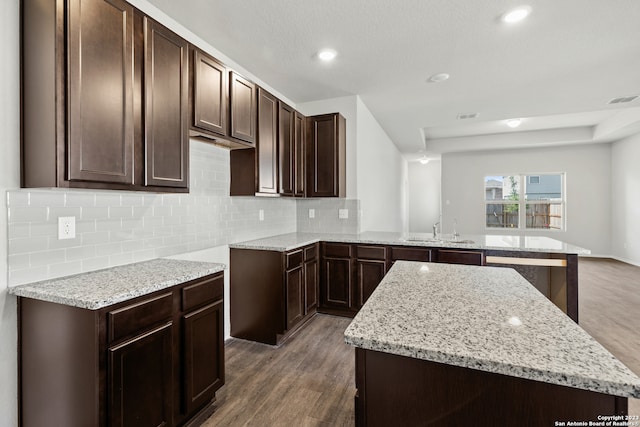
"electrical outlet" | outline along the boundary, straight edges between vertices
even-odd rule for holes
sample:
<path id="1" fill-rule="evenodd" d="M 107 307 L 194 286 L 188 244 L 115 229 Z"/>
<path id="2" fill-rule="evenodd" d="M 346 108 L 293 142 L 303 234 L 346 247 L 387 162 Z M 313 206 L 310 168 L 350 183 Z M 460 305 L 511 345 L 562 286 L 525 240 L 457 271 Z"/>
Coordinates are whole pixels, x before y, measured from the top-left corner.
<path id="1" fill-rule="evenodd" d="M 349 215 L 349 210 L 347 209 L 339 209 L 339 219 L 348 219 Z"/>
<path id="2" fill-rule="evenodd" d="M 264 211 L 265 210 L 261 209 L 259 211 L 259 221 L 264 221 Z"/>
<path id="3" fill-rule="evenodd" d="M 308 214 L 311 219 L 315 218 L 315 209 L 309 209 L 309 210 Z"/>
<path id="4" fill-rule="evenodd" d="M 75 226 L 75 216 L 69 217 L 58 217 L 58 240 L 69 239 L 73 239 L 76 237 Z"/>

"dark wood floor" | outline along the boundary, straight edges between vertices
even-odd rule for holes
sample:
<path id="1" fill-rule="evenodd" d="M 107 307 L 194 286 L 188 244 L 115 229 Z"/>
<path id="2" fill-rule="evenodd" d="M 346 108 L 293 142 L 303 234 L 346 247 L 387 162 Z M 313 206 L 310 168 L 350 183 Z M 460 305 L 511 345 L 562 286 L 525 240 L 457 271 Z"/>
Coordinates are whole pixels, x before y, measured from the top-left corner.
<path id="1" fill-rule="evenodd" d="M 640 267 L 609 259 L 579 258 L 579 323 L 584 329 L 636 374 L 640 375 Z M 629 399 L 629 414 L 640 415 L 640 399 Z"/>
<path id="2" fill-rule="evenodd" d="M 332 316 L 318 315 L 311 322 L 279 348 L 233 339 L 226 343 L 226 384 L 218 393 L 217 412 L 203 425 L 207 427 L 220 426 L 354 426 L 354 353 L 352 348 L 343 342 L 343 332 L 351 320 Z M 580 325 L 633 371 L 640 375 L 640 268 L 612 260 L 581 258 L 579 262 L 579 293 Z M 640 415 L 640 400 L 629 400 L 629 414 Z"/>
<path id="3" fill-rule="evenodd" d="M 286 341 L 280 348 L 234 339 L 226 342 L 226 384 L 217 394 L 217 411 L 202 425 L 207 427 L 220 426 L 284 426 L 291 427 L 314 426 L 354 426 L 355 360 L 353 348 L 344 343 L 343 333 L 351 319 L 317 314 L 303 329 Z"/>

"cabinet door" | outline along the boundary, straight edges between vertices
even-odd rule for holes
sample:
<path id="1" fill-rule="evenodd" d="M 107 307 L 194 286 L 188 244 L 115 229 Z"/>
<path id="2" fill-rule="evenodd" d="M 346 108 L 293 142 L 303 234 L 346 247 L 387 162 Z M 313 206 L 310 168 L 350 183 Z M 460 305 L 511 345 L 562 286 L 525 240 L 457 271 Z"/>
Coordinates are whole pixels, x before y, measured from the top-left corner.
<path id="1" fill-rule="evenodd" d="M 309 148 L 308 159 L 307 181 L 308 185 L 307 196 L 312 197 L 344 197 L 345 162 L 344 155 L 345 151 L 344 144 L 344 120 L 337 114 L 309 117 L 308 134 L 308 139 L 307 143 Z"/>
<path id="2" fill-rule="evenodd" d="M 161 25 L 146 17 L 144 17 L 145 53 L 145 67 L 144 71 L 145 85 L 145 141 L 146 185 L 187 188 L 188 182 L 188 43 Z"/>
<path id="3" fill-rule="evenodd" d="M 362 307 L 386 274 L 386 262 L 381 260 L 359 260 L 356 262 L 358 286 L 358 306 Z"/>
<path id="4" fill-rule="evenodd" d="M 305 126 L 305 117 L 296 111 L 294 117 L 294 173 L 294 192 L 296 197 L 305 197 L 305 185 L 306 179 L 305 175 L 306 171 L 306 154 L 305 143 L 306 139 Z"/>
<path id="5" fill-rule="evenodd" d="M 86 181 L 133 184 L 133 159 L 134 140 L 133 99 L 133 8 L 122 0 L 70 0 L 69 4 L 68 27 L 68 81 L 67 116 L 68 120 L 67 179 Z"/>
<path id="6" fill-rule="evenodd" d="M 321 302 L 323 306 L 331 308 L 351 309 L 352 305 L 352 271 L 350 258 L 323 258 L 323 279 L 321 297 Z"/>
<path id="7" fill-rule="evenodd" d="M 191 414 L 212 399 L 217 391 L 224 383 L 224 302 L 220 300 L 183 316 L 184 336 L 184 395 L 187 414 Z"/>
<path id="8" fill-rule="evenodd" d="M 254 145 L 256 141 L 256 118 L 257 114 L 256 101 L 256 85 L 234 72 L 230 72 L 230 136 Z"/>
<path id="9" fill-rule="evenodd" d="M 279 194 L 286 196 L 294 196 L 295 174 L 295 156 L 294 133 L 295 111 L 294 109 L 280 101 L 279 110 L 279 136 L 278 140 L 279 156 Z"/>
<path id="10" fill-rule="evenodd" d="M 303 267 L 302 266 L 286 272 L 286 309 L 287 329 L 291 329 L 296 324 L 304 317 L 305 302 L 304 293 L 305 292 L 303 276 Z"/>
<path id="11" fill-rule="evenodd" d="M 142 426 L 171 426 L 173 410 L 172 341 L 172 324 L 168 323 L 114 347 L 108 348 L 108 363 L 109 425 L 114 427 L 127 426 L 135 427 Z"/>
<path id="12" fill-rule="evenodd" d="M 305 296 L 306 303 L 305 308 L 305 314 L 312 312 L 317 308 L 318 296 L 318 260 L 312 260 L 314 261 L 305 262 L 304 267 Z"/>
<path id="13" fill-rule="evenodd" d="M 225 67 L 206 54 L 196 49 L 194 50 L 193 67 L 193 126 L 205 130 L 210 131 L 223 136 L 227 134 L 227 113 L 228 107 L 227 84 L 227 71 Z"/>
<path id="14" fill-rule="evenodd" d="M 258 192 L 273 194 L 278 193 L 278 143 L 277 139 L 278 121 L 278 100 L 272 95 L 261 88 L 258 88 L 258 135 L 257 146 Z"/>

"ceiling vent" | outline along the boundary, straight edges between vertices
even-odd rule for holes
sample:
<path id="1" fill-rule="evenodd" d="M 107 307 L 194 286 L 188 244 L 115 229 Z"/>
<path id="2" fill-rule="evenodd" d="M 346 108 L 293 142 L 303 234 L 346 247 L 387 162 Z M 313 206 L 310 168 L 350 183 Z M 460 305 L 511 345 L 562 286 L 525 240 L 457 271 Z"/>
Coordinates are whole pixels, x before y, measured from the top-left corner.
<path id="1" fill-rule="evenodd" d="M 638 95 L 634 95 L 636 96 L 621 97 L 613 99 L 612 100 L 608 102 L 608 104 L 612 104 L 627 103 L 633 101 L 638 98 Z"/>
<path id="2" fill-rule="evenodd" d="M 478 117 L 479 114 L 477 113 L 461 113 L 457 115 L 457 119 L 461 120 L 468 119 L 472 119 Z"/>

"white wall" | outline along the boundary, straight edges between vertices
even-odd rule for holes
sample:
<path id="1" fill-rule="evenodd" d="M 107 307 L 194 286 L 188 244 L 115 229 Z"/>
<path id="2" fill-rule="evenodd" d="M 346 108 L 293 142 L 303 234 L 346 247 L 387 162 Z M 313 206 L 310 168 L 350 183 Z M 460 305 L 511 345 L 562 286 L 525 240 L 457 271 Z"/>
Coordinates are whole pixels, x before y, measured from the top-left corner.
<path id="1" fill-rule="evenodd" d="M 391 140 L 362 101 L 357 96 L 357 196 L 360 201 L 361 214 L 360 231 L 402 231 L 404 227 L 405 179 L 407 172 L 407 163 Z"/>
<path id="2" fill-rule="evenodd" d="M 514 234 L 518 232 L 486 230 L 484 224 L 484 200 L 483 177 L 489 175 L 528 173 L 566 172 L 566 231 L 554 231 L 536 230 L 534 234 L 547 236 L 589 249 L 596 255 L 609 255 L 611 251 L 611 212 L 609 208 L 611 201 L 611 144 L 595 144 L 587 145 L 532 149 L 446 154 L 442 156 L 442 198 L 443 232 L 451 233 L 453 219 L 458 218 L 458 232 L 464 234 Z"/>
<path id="3" fill-rule="evenodd" d="M 613 143 L 611 158 L 612 191 L 611 198 L 612 240 L 611 244 L 613 256 L 621 260 L 640 266 L 640 168 L 638 164 L 640 157 L 640 134 L 635 135 Z"/>
<path id="4" fill-rule="evenodd" d="M 408 167 L 409 183 L 408 232 L 432 232 L 434 224 L 440 221 L 441 207 L 441 160 L 433 160 L 425 165 L 418 162 L 410 162 Z"/>
<path id="5" fill-rule="evenodd" d="M 19 160 L 20 120 L 19 69 L 20 65 L 19 48 L 19 0 L 2 0 L 0 8 L 0 49 L 3 55 L 3 63 L 0 68 L 0 144 L 2 151 L 0 158 L 0 326 L 0 376 L 2 384 L 0 388 L 0 425 L 17 426 L 17 337 L 16 298 L 7 295 L 8 282 L 7 251 L 7 227 L 6 190 L 19 187 Z"/>

